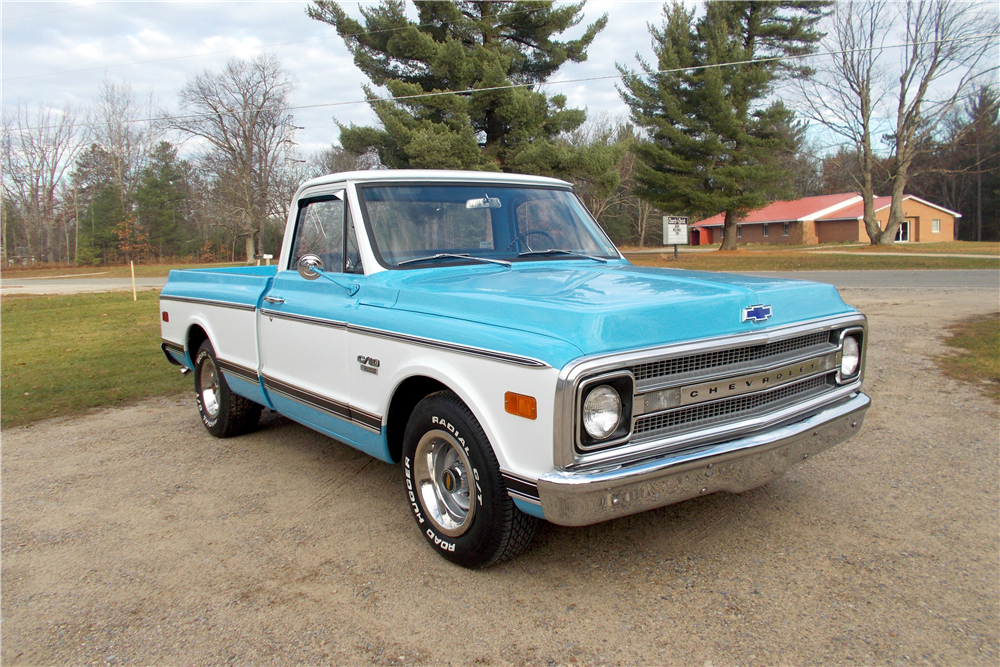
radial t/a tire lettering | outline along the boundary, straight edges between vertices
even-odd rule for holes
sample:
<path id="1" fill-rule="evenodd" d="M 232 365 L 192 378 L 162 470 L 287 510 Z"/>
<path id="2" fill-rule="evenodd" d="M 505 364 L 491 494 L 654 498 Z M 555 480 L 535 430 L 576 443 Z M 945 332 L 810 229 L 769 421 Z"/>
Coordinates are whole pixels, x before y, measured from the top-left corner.
<path id="1" fill-rule="evenodd" d="M 224 438 L 245 434 L 257 427 L 262 409 L 262 406 L 232 392 L 219 368 L 212 345 L 207 339 L 200 346 L 195 357 L 194 379 L 197 404 L 202 421 L 208 431 L 216 437 Z"/>
<path id="2" fill-rule="evenodd" d="M 482 428 L 468 407 L 452 392 L 444 391 L 426 396 L 411 413 L 404 436 L 402 458 L 406 495 L 415 520 L 425 539 L 443 557 L 464 567 L 481 568 L 515 556 L 529 544 L 537 525 L 537 519 L 521 512 L 514 504 L 503 483 L 498 462 Z"/>

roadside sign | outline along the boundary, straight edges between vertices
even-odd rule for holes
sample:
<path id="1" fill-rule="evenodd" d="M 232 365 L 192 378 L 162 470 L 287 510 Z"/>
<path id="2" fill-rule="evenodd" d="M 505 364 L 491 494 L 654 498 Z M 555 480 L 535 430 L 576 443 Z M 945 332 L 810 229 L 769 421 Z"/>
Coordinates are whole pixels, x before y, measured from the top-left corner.
<path id="1" fill-rule="evenodd" d="M 688 224 L 688 218 L 680 216 L 663 216 L 663 245 L 689 245 Z"/>
<path id="2" fill-rule="evenodd" d="M 674 245 L 674 260 L 678 260 L 678 245 L 689 245 L 688 226 L 688 218 L 681 216 L 665 216 L 663 218 L 663 245 Z"/>

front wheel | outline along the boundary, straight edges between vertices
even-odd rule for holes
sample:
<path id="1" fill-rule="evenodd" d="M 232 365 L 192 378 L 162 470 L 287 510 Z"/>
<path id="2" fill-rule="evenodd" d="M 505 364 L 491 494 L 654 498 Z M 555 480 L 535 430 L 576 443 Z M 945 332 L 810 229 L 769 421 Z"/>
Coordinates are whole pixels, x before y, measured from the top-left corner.
<path id="1" fill-rule="evenodd" d="M 194 378 L 196 397 L 200 416 L 206 428 L 212 435 L 222 438 L 245 434 L 257 427 L 262 409 L 262 406 L 232 392 L 221 372 L 211 343 L 206 340 L 199 347 L 195 360 Z"/>
<path id="2" fill-rule="evenodd" d="M 538 520 L 521 512 L 507 493 L 496 458 L 480 425 L 466 405 L 452 392 L 444 391 L 427 396 L 414 409 L 406 428 L 403 444 L 403 464 L 407 497 L 419 528 L 432 547 L 448 560 L 468 568 L 482 568 L 517 555 L 531 542 Z"/>

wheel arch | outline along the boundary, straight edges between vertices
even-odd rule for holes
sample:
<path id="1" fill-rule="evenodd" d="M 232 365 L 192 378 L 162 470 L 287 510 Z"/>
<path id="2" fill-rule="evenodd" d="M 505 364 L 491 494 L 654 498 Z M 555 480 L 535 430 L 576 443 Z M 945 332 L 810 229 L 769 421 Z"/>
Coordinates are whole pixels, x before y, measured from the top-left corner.
<path id="1" fill-rule="evenodd" d="M 206 330 L 198 323 L 193 323 L 187 330 L 184 343 L 187 354 L 188 360 L 193 369 L 196 355 L 198 350 L 204 341 L 211 340 Z"/>
<path id="2" fill-rule="evenodd" d="M 401 457 L 403 438 L 408 421 L 416 405 L 428 395 L 441 391 L 454 391 L 449 387 L 438 380 L 425 375 L 414 375 L 404 379 L 393 390 L 386 415 L 386 436 L 389 453 L 394 462 L 398 462 Z"/>

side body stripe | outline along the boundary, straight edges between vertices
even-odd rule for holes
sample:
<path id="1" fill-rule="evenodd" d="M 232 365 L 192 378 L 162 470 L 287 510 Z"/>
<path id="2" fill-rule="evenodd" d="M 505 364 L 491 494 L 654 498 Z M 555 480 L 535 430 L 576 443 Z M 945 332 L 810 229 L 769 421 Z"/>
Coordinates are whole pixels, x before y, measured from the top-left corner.
<path id="1" fill-rule="evenodd" d="M 269 391 L 273 391 L 307 406 L 362 426 L 377 433 L 381 432 L 382 418 L 378 416 L 340 402 L 329 399 L 317 394 L 267 376 L 263 376 L 264 385 Z"/>
<path id="2" fill-rule="evenodd" d="M 256 306 L 252 304 L 243 304 L 220 300 L 191 297 L 186 297 L 166 295 L 160 294 L 160 300 L 199 304 L 248 311 L 256 311 Z"/>

